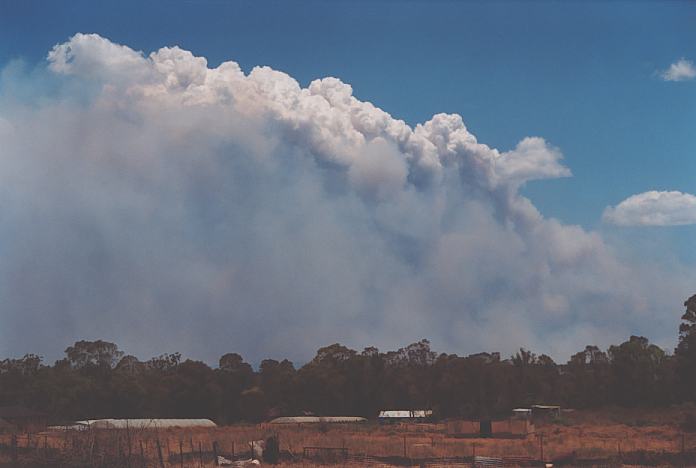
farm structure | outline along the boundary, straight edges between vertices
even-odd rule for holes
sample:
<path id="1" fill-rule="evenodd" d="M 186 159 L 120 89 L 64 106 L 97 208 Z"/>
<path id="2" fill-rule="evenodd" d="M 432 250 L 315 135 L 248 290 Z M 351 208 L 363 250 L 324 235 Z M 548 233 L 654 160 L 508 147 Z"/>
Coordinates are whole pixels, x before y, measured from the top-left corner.
<path id="1" fill-rule="evenodd" d="M 381 422 L 387 422 L 417 421 L 419 420 L 423 421 L 431 418 L 433 414 L 432 410 L 384 410 L 379 412 L 378 419 Z"/>
<path id="2" fill-rule="evenodd" d="M 531 408 L 516 408 L 511 411 L 513 412 L 512 413 L 514 418 L 523 419 L 527 418 L 525 419 L 531 418 L 532 414 L 532 412 Z"/>
<path id="3" fill-rule="evenodd" d="M 557 405 L 531 405 L 531 411 L 532 417 L 536 419 L 545 418 L 560 418 L 561 414 L 561 407 Z"/>
<path id="4" fill-rule="evenodd" d="M 94 429 L 132 429 L 136 430 L 149 429 L 190 428 L 213 428 L 218 426 L 214 422 L 209 419 L 97 419 L 93 420 L 76 421 L 70 425 L 53 427 L 53 429 L 81 430 Z"/>
<path id="5" fill-rule="evenodd" d="M 486 437 L 503 438 L 523 438 L 535 432 L 533 423 L 527 419 L 510 418 L 502 420 L 482 420 L 478 421 L 470 420 L 455 420 L 446 422 L 446 434 L 451 437 L 470 438 Z"/>

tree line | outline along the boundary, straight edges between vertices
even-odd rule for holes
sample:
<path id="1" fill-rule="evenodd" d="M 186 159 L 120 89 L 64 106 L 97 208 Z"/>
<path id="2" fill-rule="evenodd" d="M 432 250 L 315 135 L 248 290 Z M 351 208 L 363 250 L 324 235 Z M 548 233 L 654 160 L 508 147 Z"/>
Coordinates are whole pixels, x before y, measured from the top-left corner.
<path id="1" fill-rule="evenodd" d="M 312 360 L 298 369 L 288 360 L 263 360 L 257 372 L 236 353 L 224 354 L 214 368 L 203 362 L 182 358 L 179 353 L 161 355 L 144 362 L 123 353 L 116 344 L 103 341 L 79 341 L 65 350 L 65 357 L 48 366 L 37 354 L 0 361 L 0 405 L 20 404 L 44 412 L 57 422 L 93 418 L 210 418 L 222 424 L 242 421 L 255 422 L 278 416 L 307 414 L 375 417 L 380 409 L 432 409 L 439 418 L 457 417 L 478 418 L 503 416 L 513 408 L 545 403 L 577 408 L 593 408 L 611 405 L 631 407 L 653 407 L 696 400 L 696 299 L 696 294 L 685 301 L 677 348 L 671 354 L 640 336 L 631 336 L 627 341 L 604 350 L 590 344 L 562 364 L 557 364 L 548 356 L 521 349 L 508 359 L 501 359 L 500 353 L 480 353 L 464 357 L 453 354 L 435 354 L 426 339 L 395 351 L 383 352 L 371 346 L 359 352 L 337 343 L 321 348 Z"/>

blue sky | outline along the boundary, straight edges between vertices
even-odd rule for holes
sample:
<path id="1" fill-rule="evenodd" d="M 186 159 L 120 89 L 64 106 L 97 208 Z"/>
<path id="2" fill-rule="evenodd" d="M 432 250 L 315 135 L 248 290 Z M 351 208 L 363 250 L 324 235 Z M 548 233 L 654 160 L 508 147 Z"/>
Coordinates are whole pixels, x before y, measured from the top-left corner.
<path id="1" fill-rule="evenodd" d="M 441 112 L 459 114 L 479 141 L 502 151 L 512 150 L 523 137 L 538 136 L 563 153 L 563 164 L 572 171 L 573 177 L 532 180 L 520 189 L 546 217 L 558 218 L 564 225 L 579 224 L 589 232 L 597 232 L 615 250 L 617 257 L 632 262 L 664 263 L 675 274 L 674 262 L 687 269 L 696 262 L 694 222 L 663 222 L 668 226 L 646 226 L 634 221 L 602 222 L 603 211 L 632 196 L 653 190 L 681 192 L 679 203 L 690 203 L 683 197 L 696 193 L 696 144 L 693 127 L 696 120 L 696 80 L 668 81 L 661 74 L 679 60 L 696 61 L 696 5 L 692 2 L 597 2 L 303 1 L 299 2 L 227 1 L 21 1 L 0 0 L 0 69 L 20 60 L 29 68 L 45 68 L 48 50 L 78 33 L 96 33 L 113 42 L 147 54 L 165 46 L 177 46 L 208 59 L 208 68 L 233 59 L 246 73 L 259 64 L 290 74 L 304 87 L 316 78 L 337 77 L 352 86 L 355 98 L 369 102 L 413 126 Z M 686 217 L 693 220 L 693 207 Z"/>

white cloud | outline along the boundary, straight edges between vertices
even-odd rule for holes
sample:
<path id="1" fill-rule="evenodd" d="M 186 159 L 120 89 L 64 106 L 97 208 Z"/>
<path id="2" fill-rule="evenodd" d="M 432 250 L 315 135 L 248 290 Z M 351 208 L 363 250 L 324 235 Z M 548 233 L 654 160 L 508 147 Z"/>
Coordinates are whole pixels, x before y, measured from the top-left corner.
<path id="1" fill-rule="evenodd" d="M 696 196 L 678 191 L 650 191 L 634 195 L 624 200 L 615 207 L 606 207 L 603 217 L 605 221 L 614 224 L 624 226 L 668 226 L 696 224 Z"/>
<path id="2" fill-rule="evenodd" d="M 0 109 L 0 294 L 3 298 L 0 353 L 38 351 L 51 342 L 61 347 L 78 338 L 110 338 L 135 353 L 148 354 L 175 350 L 211 360 L 229 350 L 239 350 L 253 360 L 276 354 L 305 359 L 322 344 L 338 341 L 351 345 L 397 346 L 427 336 L 441 349 L 464 352 L 498 348 L 507 353 L 522 345 L 561 356 L 583 348 L 589 335 L 618 340 L 641 330 L 656 332 L 647 316 L 680 304 L 694 277 L 665 274 L 658 292 L 641 266 L 620 261 L 598 233 L 545 218 L 517 189 L 528 181 L 570 176 L 560 151 L 539 137 L 526 137 L 511 150 L 499 150 L 478 141 L 457 114 L 439 114 L 413 127 L 353 95 L 352 87 L 336 78 L 317 79 L 305 88 L 287 74 L 262 66 L 245 73 L 234 61 L 209 69 L 206 60 L 173 46 L 145 55 L 97 36 L 78 34 L 49 53 L 49 69 L 61 76 L 62 91 Z M 86 83 L 96 92 L 74 96 L 75 90 Z M 662 334 L 675 335 L 667 319 Z M 14 331 L 32 328 L 32 338 Z"/>
<path id="3" fill-rule="evenodd" d="M 680 58 L 676 63 L 671 64 L 669 68 L 661 72 L 660 76 L 666 81 L 685 81 L 690 80 L 696 77 L 696 68 L 693 62 L 684 58 Z"/>

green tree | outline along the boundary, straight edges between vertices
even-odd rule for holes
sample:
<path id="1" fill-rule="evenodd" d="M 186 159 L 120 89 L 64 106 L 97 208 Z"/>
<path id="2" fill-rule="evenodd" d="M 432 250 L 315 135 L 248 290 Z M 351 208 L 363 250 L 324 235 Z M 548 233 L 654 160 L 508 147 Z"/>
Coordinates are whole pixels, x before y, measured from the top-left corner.
<path id="1" fill-rule="evenodd" d="M 676 362 L 677 360 L 676 368 L 680 397 L 689 401 L 696 401 L 696 294 L 687 299 L 684 303 L 686 310 L 681 319 L 682 321 L 679 327 L 679 341 L 675 350 Z"/>
<path id="2" fill-rule="evenodd" d="M 666 359 L 666 355 L 663 350 L 654 344 L 650 344 L 647 338 L 640 336 L 631 336 L 629 340 L 617 346 L 613 345 L 609 348 L 608 353 L 611 362 L 612 374 L 612 396 L 615 404 L 632 407 L 641 406 L 653 406 L 660 403 L 660 387 L 664 384 L 660 370 Z"/>
<path id="3" fill-rule="evenodd" d="M 611 367 L 608 355 L 593 345 L 587 345 L 584 350 L 573 355 L 567 363 L 563 377 L 563 396 L 564 403 L 577 408 L 589 408 L 605 405 L 609 399 L 609 388 L 611 376 Z"/>
<path id="4" fill-rule="evenodd" d="M 119 350 L 116 344 L 101 340 L 93 341 L 83 341 L 76 342 L 65 350 L 67 360 L 71 366 L 76 369 L 82 369 L 94 367 L 112 369 L 124 354 L 123 352 Z"/>

